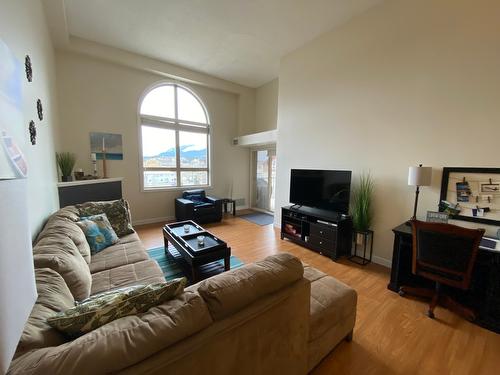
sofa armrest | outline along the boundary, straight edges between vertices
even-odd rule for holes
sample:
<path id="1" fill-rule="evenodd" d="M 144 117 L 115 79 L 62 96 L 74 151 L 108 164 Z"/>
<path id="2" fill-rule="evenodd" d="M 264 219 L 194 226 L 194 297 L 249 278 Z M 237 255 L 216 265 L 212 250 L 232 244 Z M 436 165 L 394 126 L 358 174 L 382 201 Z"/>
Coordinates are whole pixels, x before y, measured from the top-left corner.
<path id="1" fill-rule="evenodd" d="M 175 201 L 175 215 L 177 220 L 180 221 L 185 220 L 192 219 L 194 214 L 194 203 L 193 201 L 181 198 L 176 198 Z"/>
<path id="2" fill-rule="evenodd" d="M 116 372 L 145 360 L 156 353 L 211 325 L 212 319 L 202 298 L 196 293 L 192 291 L 187 291 L 177 298 L 153 308 L 146 313 L 124 317 L 109 323 L 72 341 L 56 347 L 49 347 L 31 351 L 13 361 L 9 370 L 9 374 L 93 374 Z"/>

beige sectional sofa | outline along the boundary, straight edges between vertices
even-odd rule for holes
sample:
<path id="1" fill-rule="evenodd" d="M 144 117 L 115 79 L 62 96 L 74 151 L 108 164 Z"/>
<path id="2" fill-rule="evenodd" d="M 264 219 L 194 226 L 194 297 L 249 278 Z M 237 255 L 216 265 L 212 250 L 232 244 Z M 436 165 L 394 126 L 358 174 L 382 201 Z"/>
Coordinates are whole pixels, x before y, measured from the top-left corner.
<path id="1" fill-rule="evenodd" d="M 96 293 L 127 285 L 163 281 L 163 275 L 157 263 L 149 258 L 136 233 L 122 237 L 118 243 L 92 256 L 83 233 L 74 221 L 78 219 L 78 211 L 70 205 L 51 216 L 36 242 L 33 250 L 37 283 L 38 299 L 25 328 L 14 359 L 9 370 L 9 374 L 95 374 L 115 372 L 134 374 L 267 374 L 271 373 L 304 374 L 309 371 L 342 340 L 351 338 L 356 316 L 356 292 L 351 288 L 317 270 L 302 263 L 290 254 L 282 253 L 208 279 L 187 288 L 179 297 L 151 309 L 145 313 L 118 319 L 74 340 L 70 340 L 46 324 L 46 319 L 56 312 L 73 306 L 75 302 Z"/>

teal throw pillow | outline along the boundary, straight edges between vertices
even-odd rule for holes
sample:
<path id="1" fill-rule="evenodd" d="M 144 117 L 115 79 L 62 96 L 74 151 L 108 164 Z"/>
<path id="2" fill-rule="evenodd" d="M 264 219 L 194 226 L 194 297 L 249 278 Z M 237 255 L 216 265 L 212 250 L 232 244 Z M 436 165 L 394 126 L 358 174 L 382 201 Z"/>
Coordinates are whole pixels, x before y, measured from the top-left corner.
<path id="1" fill-rule="evenodd" d="M 112 227 L 106 215 L 107 214 L 101 214 L 85 217 L 81 217 L 79 222 L 76 223 L 83 231 L 89 244 L 92 254 L 94 254 L 114 244 L 119 241 L 118 237 Z"/>

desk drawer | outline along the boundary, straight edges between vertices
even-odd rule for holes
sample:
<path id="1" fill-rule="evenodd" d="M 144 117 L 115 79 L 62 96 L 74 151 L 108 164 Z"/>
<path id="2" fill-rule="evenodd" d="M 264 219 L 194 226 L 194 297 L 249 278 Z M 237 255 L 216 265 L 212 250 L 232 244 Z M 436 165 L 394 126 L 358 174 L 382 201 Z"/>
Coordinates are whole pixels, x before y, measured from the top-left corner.
<path id="1" fill-rule="evenodd" d="M 336 227 L 331 227 L 324 225 L 311 223 L 310 226 L 310 236 L 320 237 L 325 240 L 328 241 L 332 242 L 336 240 L 337 235 L 337 231 Z"/>

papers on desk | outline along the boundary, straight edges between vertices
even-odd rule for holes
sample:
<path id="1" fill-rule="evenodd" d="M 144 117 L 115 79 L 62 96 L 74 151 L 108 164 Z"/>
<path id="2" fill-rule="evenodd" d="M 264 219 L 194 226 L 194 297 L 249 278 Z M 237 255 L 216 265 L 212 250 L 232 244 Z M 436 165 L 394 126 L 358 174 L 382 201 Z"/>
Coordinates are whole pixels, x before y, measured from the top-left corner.
<path id="1" fill-rule="evenodd" d="M 489 237 L 483 237 L 482 239 L 479 247 L 482 249 L 496 252 L 500 252 L 500 240 L 495 238 Z"/>

